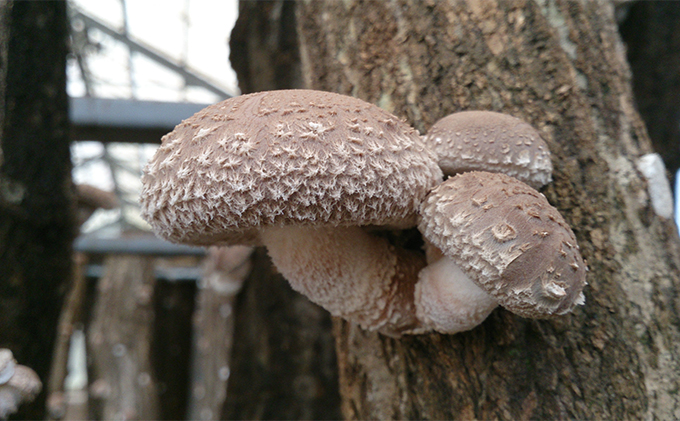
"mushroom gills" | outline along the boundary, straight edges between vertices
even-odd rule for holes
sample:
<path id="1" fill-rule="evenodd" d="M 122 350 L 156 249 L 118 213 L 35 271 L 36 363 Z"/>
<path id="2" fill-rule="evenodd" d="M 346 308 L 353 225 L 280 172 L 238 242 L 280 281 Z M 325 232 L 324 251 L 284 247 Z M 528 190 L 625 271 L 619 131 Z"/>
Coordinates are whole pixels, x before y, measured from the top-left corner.
<path id="1" fill-rule="evenodd" d="M 418 272 L 426 265 L 422 254 L 394 247 L 387 240 L 368 233 L 358 226 L 338 227 L 283 226 L 262 228 L 261 237 L 274 264 L 295 290 L 305 295 L 313 302 L 328 310 L 331 314 L 361 325 L 364 329 L 373 330 L 392 336 L 396 336 L 416 328 L 417 324 L 413 302 L 413 293 Z"/>

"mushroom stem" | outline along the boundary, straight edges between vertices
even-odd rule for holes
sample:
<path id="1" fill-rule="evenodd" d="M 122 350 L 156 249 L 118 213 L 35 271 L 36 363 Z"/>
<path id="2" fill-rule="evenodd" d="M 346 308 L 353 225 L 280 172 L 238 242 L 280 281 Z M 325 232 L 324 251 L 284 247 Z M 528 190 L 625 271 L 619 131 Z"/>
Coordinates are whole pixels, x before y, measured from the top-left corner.
<path id="1" fill-rule="evenodd" d="M 262 230 L 261 237 L 276 267 L 290 283 L 292 288 L 308 297 L 311 301 L 323 307 L 332 314 L 356 323 L 369 330 L 376 330 L 388 335 L 397 336 L 418 327 L 413 300 L 413 295 L 418 271 L 426 265 L 424 255 L 392 246 L 386 239 L 371 235 L 359 227 L 298 227 L 272 227 Z"/>
<path id="2" fill-rule="evenodd" d="M 419 274 L 419 280 L 415 288 L 415 304 L 418 318 L 423 325 L 440 333 L 451 334 L 472 329 L 480 324 L 498 305 L 497 301 L 478 286 L 458 267 L 452 259 L 444 256 L 421 270 Z"/>

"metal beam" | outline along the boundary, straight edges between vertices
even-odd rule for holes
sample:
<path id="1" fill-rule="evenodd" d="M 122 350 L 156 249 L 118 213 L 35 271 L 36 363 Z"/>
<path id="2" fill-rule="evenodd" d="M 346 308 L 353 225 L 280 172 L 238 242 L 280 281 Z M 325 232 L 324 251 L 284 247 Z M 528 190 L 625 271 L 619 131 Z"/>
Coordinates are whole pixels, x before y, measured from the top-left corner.
<path id="1" fill-rule="evenodd" d="M 210 104 L 186 103 L 100 98 L 83 97 L 70 98 L 70 107 L 69 111 L 71 122 L 78 125 L 85 125 L 106 126 L 126 128 L 154 128 L 171 129 L 179 123 Z"/>
<path id="2" fill-rule="evenodd" d="M 225 99 L 232 96 L 222 88 L 197 72 L 180 65 L 172 60 L 139 41 L 133 40 L 127 35 L 86 14 L 81 11 L 74 8 L 72 13 L 74 18 L 82 20 L 86 27 L 94 28 L 127 45 L 131 51 L 141 53 L 165 67 L 177 73 L 183 77 L 187 85 L 198 86 L 202 87 L 216 94 Z"/>
<path id="3" fill-rule="evenodd" d="M 189 281 L 195 282 L 199 280 L 203 277 L 203 269 L 200 267 L 158 267 L 154 269 L 154 276 L 156 279 L 170 282 Z M 87 277 L 100 278 L 104 276 L 107 268 L 103 265 L 97 264 L 87 264 L 85 273 Z"/>
<path id="4" fill-rule="evenodd" d="M 84 235 L 86 236 L 79 236 L 74 242 L 74 250 L 79 252 L 95 254 L 128 254 L 143 255 L 166 256 L 204 256 L 206 252 L 205 248 L 174 244 L 157 238 L 151 235 L 117 238 L 102 238 Z"/>
<path id="5" fill-rule="evenodd" d="M 173 129 L 179 123 L 210 104 L 180 103 L 118 99 L 112 99 L 85 97 L 70 98 L 70 105 L 69 114 L 73 130 L 72 136 L 73 140 L 96 140 L 104 142 L 118 142 L 159 143 L 162 136 Z"/>

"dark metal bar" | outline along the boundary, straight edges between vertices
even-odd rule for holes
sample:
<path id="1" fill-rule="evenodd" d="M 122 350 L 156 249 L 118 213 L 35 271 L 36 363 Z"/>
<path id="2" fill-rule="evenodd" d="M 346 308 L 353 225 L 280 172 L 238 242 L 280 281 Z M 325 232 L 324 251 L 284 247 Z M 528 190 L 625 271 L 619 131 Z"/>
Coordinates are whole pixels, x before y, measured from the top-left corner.
<path id="1" fill-rule="evenodd" d="M 174 244 L 149 235 L 145 236 L 141 236 L 121 238 L 99 238 L 92 236 L 81 236 L 76 239 L 74 243 L 74 250 L 85 253 L 102 254 L 131 254 L 165 256 L 204 256 L 206 252 L 205 248 Z"/>
<path id="2" fill-rule="evenodd" d="M 168 102 L 86 97 L 70 98 L 69 118 L 74 125 L 125 128 L 143 128 L 148 129 L 157 128 L 169 131 L 183 120 L 189 117 L 210 104 Z"/>
<path id="3" fill-rule="evenodd" d="M 194 282 L 198 281 L 203 275 L 203 270 L 199 267 L 159 267 L 154 269 L 154 275 L 156 279 L 171 282 L 187 281 Z M 100 278 L 105 275 L 105 266 L 98 264 L 88 264 L 85 270 L 85 274 L 87 277 Z"/>

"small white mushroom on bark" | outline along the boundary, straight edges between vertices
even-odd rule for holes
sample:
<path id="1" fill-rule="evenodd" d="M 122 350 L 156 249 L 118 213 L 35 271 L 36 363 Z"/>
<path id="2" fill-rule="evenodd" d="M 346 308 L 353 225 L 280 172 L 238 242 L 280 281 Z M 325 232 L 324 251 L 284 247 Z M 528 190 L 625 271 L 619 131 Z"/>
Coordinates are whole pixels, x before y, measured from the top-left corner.
<path id="1" fill-rule="evenodd" d="M 145 169 L 141 202 L 143 215 L 158 235 L 171 241 L 200 245 L 264 244 L 277 268 L 294 288 L 331 312 L 369 329 L 396 335 L 417 325 L 412 293 L 418 272 L 425 264 L 422 254 L 394 248 L 388 241 L 364 231 L 363 226 L 411 227 L 416 224 L 418 207 L 430 189 L 440 182 L 443 176 L 433 156 L 413 129 L 386 111 L 358 99 L 331 93 L 307 90 L 265 92 L 237 97 L 208 107 L 182 123 L 164 137 L 162 145 Z"/>
<path id="2" fill-rule="evenodd" d="M 7 349 L 0 349 L 0 419 L 4 419 L 8 418 L 10 414 L 15 413 L 20 405 L 25 402 L 31 402 L 40 391 L 42 387 L 42 383 L 36 373 L 31 369 L 25 366 L 17 364 L 11 352 Z"/>
<path id="3" fill-rule="evenodd" d="M 423 202 L 419 227 L 426 240 L 443 252 L 444 256 L 421 271 L 415 297 L 418 317 L 425 326 L 443 333 L 452 333 L 472 329 L 484 320 L 498 304 L 523 317 L 534 318 L 546 318 L 567 313 L 586 300 L 581 290 L 585 287 L 586 266 L 582 260 L 574 234 L 557 210 L 550 205 L 542 194 L 514 178 L 501 174 L 482 172 L 469 172 L 452 177 L 433 190 Z"/>
<path id="4" fill-rule="evenodd" d="M 552 167 L 549 149 L 537 130 L 527 123 L 515 117 L 500 113 L 487 111 L 465 111 L 449 115 L 437 121 L 428 131 L 424 137 L 424 142 L 436 153 L 439 164 L 445 175 L 453 175 L 469 171 L 485 171 L 502 173 L 516 178 L 537 189 L 551 181 Z"/>
<path id="5" fill-rule="evenodd" d="M 673 198 L 672 190 L 666 172 L 666 168 L 660 155 L 656 153 L 652 153 L 644 155 L 637 160 L 636 165 L 638 170 L 640 171 L 647 182 L 647 189 L 652 207 L 656 214 L 663 218 L 668 219 L 672 218 L 674 213 Z"/>

